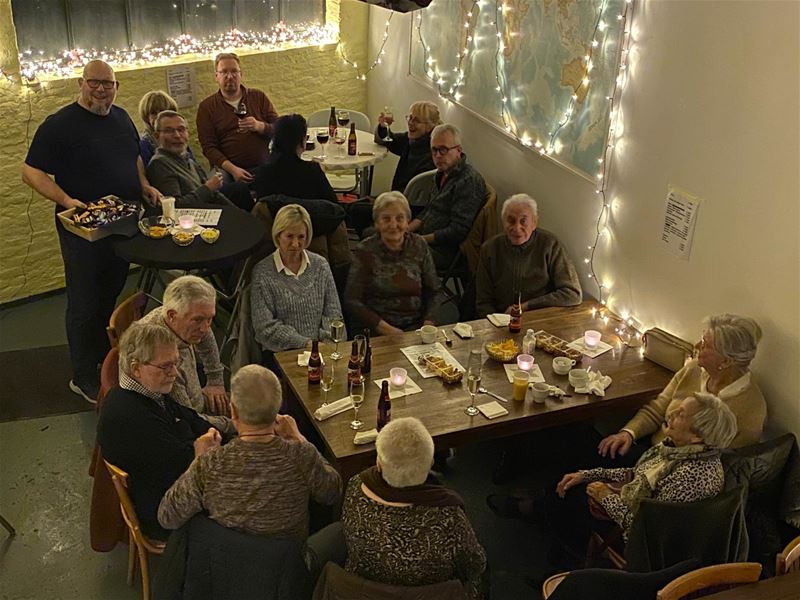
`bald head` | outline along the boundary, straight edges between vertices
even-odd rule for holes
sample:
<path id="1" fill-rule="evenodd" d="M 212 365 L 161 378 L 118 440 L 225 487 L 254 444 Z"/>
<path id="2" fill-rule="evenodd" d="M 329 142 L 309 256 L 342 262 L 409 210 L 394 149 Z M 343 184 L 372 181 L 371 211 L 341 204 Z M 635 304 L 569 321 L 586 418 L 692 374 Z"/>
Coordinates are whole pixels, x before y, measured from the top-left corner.
<path id="1" fill-rule="evenodd" d="M 79 80 L 80 94 L 78 102 L 82 107 L 99 116 L 108 116 L 115 98 L 118 86 L 113 69 L 109 64 L 101 60 L 93 60 L 85 65 L 82 76 Z"/>

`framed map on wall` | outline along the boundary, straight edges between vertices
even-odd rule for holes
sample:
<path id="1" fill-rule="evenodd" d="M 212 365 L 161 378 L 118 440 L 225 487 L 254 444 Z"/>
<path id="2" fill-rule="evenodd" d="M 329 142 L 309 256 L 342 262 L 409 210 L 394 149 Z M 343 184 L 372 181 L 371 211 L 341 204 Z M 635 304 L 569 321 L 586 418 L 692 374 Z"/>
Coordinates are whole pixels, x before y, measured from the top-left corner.
<path id="1" fill-rule="evenodd" d="M 448 99 L 458 103 L 532 148 L 589 178 L 593 178 L 604 155 L 623 36 L 626 2 L 620 0 L 434 0 L 428 8 L 413 13 L 409 61 L 411 74 L 425 81 Z"/>

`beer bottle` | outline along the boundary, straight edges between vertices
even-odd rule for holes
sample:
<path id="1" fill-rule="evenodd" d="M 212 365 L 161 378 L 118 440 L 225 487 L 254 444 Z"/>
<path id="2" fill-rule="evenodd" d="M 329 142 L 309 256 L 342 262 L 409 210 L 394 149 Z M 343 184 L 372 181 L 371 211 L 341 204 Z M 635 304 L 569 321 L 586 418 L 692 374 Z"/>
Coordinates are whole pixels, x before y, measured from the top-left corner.
<path id="1" fill-rule="evenodd" d="M 355 123 L 351 121 L 350 127 L 350 131 L 347 142 L 348 146 L 348 155 L 353 156 L 357 155 L 357 137 L 355 127 Z"/>
<path id="2" fill-rule="evenodd" d="M 378 402 L 377 415 L 377 430 L 381 431 L 383 427 L 389 423 L 391 419 L 391 403 L 389 395 L 389 383 L 385 379 L 382 383 L 380 397 Z"/>
<path id="3" fill-rule="evenodd" d="M 509 326 L 509 333 L 515 334 L 521 332 L 522 321 L 521 317 L 522 313 L 521 309 L 521 305 L 519 303 L 512 305 Z"/>
<path id="4" fill-rule="evenodd" d="M 348 364 L 348 383 L 357 383 L 361 381 L 361 367 L 359 359 L 357 342 L 353 340 L 351 353 Z"/>
<path id="5" fill-rule="evenodd" d="M 312 343 L 312 348 L 308 363 L 308 382 L 310 385 L 319 384 L 321 379 L 322 365 L 319 351 L 318 340 L 314 340 Z"/>
<path id="6" fill-rule="evenodd" d="M 334 106 L 331 106 L 328 125 L 329 131 L 330 140 L 332 141 L 334 139 L 337 126 L 336 112 Z"/>
<path id="7" fill-rule="evenodd" d="M 361 372 L 364 374 L 369 374 L 371 370 L 372 353 L 370 336 L 370 332 L 369 328 L 364 329 L 364 334 L 366 338 L 366 342 L 365 353 L 363 362 L 361 366 Z"/>

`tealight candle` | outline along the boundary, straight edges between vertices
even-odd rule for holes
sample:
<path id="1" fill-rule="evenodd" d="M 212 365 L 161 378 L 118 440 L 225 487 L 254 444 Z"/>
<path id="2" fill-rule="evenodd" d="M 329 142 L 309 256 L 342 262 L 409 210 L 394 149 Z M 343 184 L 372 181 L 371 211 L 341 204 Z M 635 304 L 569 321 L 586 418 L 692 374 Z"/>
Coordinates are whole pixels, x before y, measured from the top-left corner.
<path id="1" fill-rule="evenodd" d="M 407 373 L 406 369 L 398 367 L 390 369 L 389 376 L 390 374 L 390 383 L 392 387 L 397 388 L 404 388 L 406 383 L 407 377 Z"/>
<path id="2" fill-rule="evenodd" d="M 534 357 L 528 354 L 521 354 L 517 356 L 517 364 L 519 369 L 525 371 L 531 371 L 534 361 Z"/>
<path id="3" fill-rule="evenodd" d="M 601 339 L 601 332 L 594 330 L 586 330 L 584 334 L 584 343 L 586 347 L 591 349 L 596 348 L 599 343 Z"/>
<path id="4" fill-rule="evenodd" d="M 190 230 L 194 228 L 194 217 L 191 215 L 183 215 L 178 218 L 180 228 L 186 230 Z"/>

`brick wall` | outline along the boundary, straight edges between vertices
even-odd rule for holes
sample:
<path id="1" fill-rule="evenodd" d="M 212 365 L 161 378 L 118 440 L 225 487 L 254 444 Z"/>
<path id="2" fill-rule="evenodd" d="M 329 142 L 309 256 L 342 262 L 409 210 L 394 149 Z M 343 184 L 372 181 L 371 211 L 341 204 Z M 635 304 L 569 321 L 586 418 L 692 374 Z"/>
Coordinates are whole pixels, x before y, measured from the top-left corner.
<path id="1" fill-rule="evenodd" d="M 0 180 L 0 231 L 4 233 L 0 256 L 0 304 L 62 287 L 64 283 L 61 257 L 54 228 L 53 203 L 34 193 L 21 180 L 21 169 L 31 137 L 44 118 L 78 96 L 77 78 L 47 82 L 35 89 L 0 80 L 0 159 L 5 175 Z M 366 109 L 366 82 L 358 81 L 352 68 L 343 64 L 337 53 L 336 45 L 309 47 L 274 52 L 241 54 L 244 84 L 265 90 L 280 113 L 297 112 L 306 115 L 331 105 L 344 106 L 362 111 Z M 368 36 L 368 5 L 350 0 L 327 0 L 327 17 L 330 23 L 339 20 L 341 41 L 345 46 L 348 58 L 362 64 L 366 63 Z M 141 127 L 136 107 L 142 95 L 152 89 L 166 89 L 166 66 L 117 71 L 120 88 L 116 103 L 128 111 L 136 124 Z M 17 51 L 9 0 L 0 0 L 0 62 L 5 72 L 17 73 L 16 55 Z M 194 68 L 197 81 L 196 97 L 199 101 L 216 91 L 211 57 L 180 60 Z M 197 105 L 181 109 L 193 129 Z M 202 156 L 194 131 L 191 144 L 197 156 Z"/>

